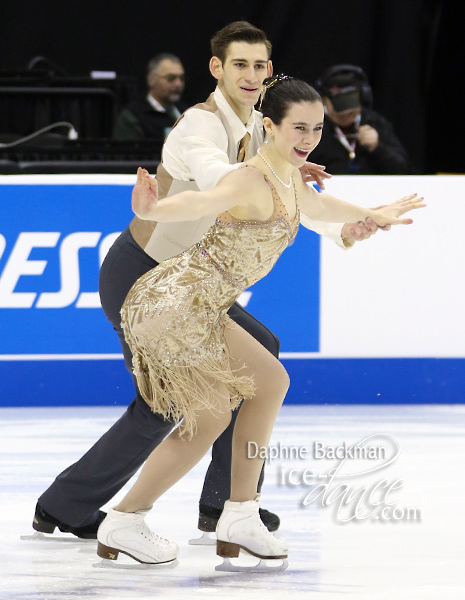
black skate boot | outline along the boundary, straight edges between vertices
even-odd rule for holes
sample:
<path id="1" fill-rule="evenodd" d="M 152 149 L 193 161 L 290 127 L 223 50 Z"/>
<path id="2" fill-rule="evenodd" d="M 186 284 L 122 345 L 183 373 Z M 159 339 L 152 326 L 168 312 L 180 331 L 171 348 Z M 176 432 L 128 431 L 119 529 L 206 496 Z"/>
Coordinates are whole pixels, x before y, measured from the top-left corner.
<path id="1" fill-rule="evenodd" d="M 100 511 L 97 519 L 93 522 L 87 525 L 79 527 L 75 527 L 67 524 L 57 519 L 48 513 L 37 503 L 34 517 L 32 525 L 37 532 L 52 534 L 57 526 L 61 532 L 68 532 L 81 539 L 96 539 L 98 527 L 106 516 L 106 512 Z"/>

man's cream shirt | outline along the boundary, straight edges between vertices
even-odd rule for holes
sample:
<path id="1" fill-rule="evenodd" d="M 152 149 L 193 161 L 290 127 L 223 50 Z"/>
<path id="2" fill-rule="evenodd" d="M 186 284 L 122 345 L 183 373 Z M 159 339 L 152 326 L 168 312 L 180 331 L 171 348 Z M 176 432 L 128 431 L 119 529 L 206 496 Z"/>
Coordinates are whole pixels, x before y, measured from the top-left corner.
<path id="1" fill-rule="evenodd" d="M 185 190 L 205 190 L 213 188 L 225 175 L 240 166 L 236 161 L 240 141 L 246 133 L 250 132 L 249 156 L 254 156 L 263 141 L 262 114 L 254 110 L 245 126 L 228 103 L 218 87 L 204 103 L 198 104 L 188 110 L 183 114 L 166 139 L 162 154 L 162 161 L 157 171 L 157 177 L 160 199 Z M 136 242 L 155 260 L 159 262 L 178 254 L 199 241 L 207 230 L 215 222 L 216 214 L 194 221 L 171 223 L 158 223 L 134 218 L 130 226 L 131 232 Z M 300 219 L 304 225 L 333 240 L 344 248 L 341 237 L 342 224 L 311 222 L 304 216 Z"/>

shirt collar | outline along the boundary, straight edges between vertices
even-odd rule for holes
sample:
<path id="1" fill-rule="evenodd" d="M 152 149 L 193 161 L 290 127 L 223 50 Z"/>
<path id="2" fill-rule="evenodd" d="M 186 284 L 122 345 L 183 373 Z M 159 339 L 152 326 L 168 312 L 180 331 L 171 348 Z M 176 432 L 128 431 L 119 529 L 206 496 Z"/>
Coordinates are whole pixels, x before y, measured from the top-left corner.
<path id="1" fill-rule="evenodd" d="M 157 112 L 161 112 L 165 113 L 166 111 L 165 107 L 158 102 L 151 94 L 148 94 L 146 99 Z"/>
<path id="2" fill-rule="evenodd" d="M 256 111 L 252 110 L 248 121 L 245 125 L 234 111 L 227 101 L 219 87 L 217 86 L 213 94 L 216 104 L 225 115 L 231 128 L 235 143 L 239 143 L 247 132 L 252 136 L 254 128 Z"/>

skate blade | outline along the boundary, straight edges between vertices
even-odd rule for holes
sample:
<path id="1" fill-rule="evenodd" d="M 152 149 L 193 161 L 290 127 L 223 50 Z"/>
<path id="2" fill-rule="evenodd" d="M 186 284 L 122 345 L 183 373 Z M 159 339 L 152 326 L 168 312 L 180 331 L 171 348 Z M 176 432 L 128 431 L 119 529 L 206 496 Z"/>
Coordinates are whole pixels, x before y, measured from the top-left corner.
<path id="1" fill-rule="evenodd" d="M 248 572 L 252 573 L 267 572 L 267 573 L 285 571 L 288 567 L 288 559 L 261 559 L 257 565 L 251 566 L 245 566 L 231 563 L 230 558 L 223 558 L 223 564 L 215 566 L 215 571 L 236 572 Z"/>
<path id="2" fill-rule="evenodd" d="M 92 565 L 94 568 L 129 570 L 163 570 L 175 568 L 179 564 L 177 558 L 170 562 L 154 564 L 140 563 L 136 562 L 129 564 L 127 564 L 113 560 L 107 559 L 102 559 L 101 561 Z"/>
<path id="3" fill-rule="evenodd" d="M 21 535 L 19 539 L 26 541 L 53 542 L 76 543 L 86 543 L 84 544 L 92 543 L 96 544 L 96 539 L 89 539 L 79 538 L 75 536 L 72 537 L 64 535 L 62 536 L 50 534 L 45 534 L 41 532 L 36 532 L 32 534 Z"/>
<path id="4" fill-rule="evenodd" d="M 194 538 L 189 540 L 188 544 L 190 545 L 207 546 L 211 546 L 216 545 L 216 537 L 214 533 L 210 534 L 209 532 L 203 532 L 203 535 L 199 538 Z M 210 537 L 213 536 L 215 537 Z"/>

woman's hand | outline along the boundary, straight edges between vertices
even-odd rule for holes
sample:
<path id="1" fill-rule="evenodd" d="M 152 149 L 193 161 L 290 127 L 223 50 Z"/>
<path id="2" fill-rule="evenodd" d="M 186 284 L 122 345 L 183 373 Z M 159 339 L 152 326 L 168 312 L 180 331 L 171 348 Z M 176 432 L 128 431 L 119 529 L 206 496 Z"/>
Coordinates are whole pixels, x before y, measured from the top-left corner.
<path id="1" fill-rule="evenodd" d="M 156 179 L 150 176 L 147 170 L 139 167 L 137 173 L 137 180 L 132 193 L 132 208 L 134 213 L 140 218 L 146 220 L 151 220 L 153 213 L 158 201 L 158 188 Z"/>
<path id="2" fill-rule="evenodd" d="M 387 225 L 410 224 L 414 221 L 408 218 L 401 219 L 399 217 L 405 213 L 415 209 L 421 208 L 426 206 L 426 204 L 422 203 L 423 197 L 417 197 L 417 194 L 411 194 L 400 199 L 389 205 L 381 207 L 373 212 L 372 218 L 379 227 L 384 227 Z"/>

